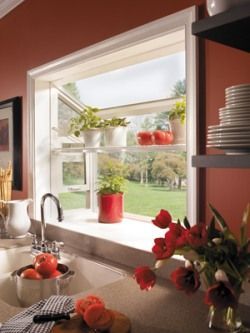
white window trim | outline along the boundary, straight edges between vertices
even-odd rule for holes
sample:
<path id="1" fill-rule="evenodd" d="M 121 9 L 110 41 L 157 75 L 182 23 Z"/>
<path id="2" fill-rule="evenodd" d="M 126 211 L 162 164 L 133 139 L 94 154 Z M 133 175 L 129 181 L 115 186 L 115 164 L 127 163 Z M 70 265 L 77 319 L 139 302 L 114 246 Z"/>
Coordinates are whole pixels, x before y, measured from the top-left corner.
<path id="1" fill-rule="evenodd" d="M 196 56 L 196 41 L 191 32 L 191 25 L 196 19 L 196 7 L 194 6 L 144 25 L 83 49 L 64 57 L 44 65 L 28 71 L 27 75 L 28 93 L 27 92 L 29 115 L 29 154 L 30 158 L 29 163 L 29 197 L 36 198 L 33 207 L 32 217 L 38 219 L 40 211 L 40 199 L 43 194 L 47 192 L 50 187 L 51 179 L 50 173 L 47 166 L 50 161 L 49 147 L 50 141 L 50 120 L 47 121 L 48 127 L 46 131 L 38 131 L 38 125 L 40 121 L 44 121 L 44 110 L 50 109 L 50 91 L 52 81 L 62 82 L 61 78 L 72 75 L 77 66 L 83 62 L 108 56 L 120 51 L 124 48 L 128 48 L 153 39 L 162 37 L 171 31 L 178 30 L 181 26 L 185 26 L 186 54 L 187 64 L 186 62 L 187 110 L 193 110 L 193 112 L 187 112 L 187 143 L 188 149 L 187 160 L 188 168 L 187 172 L 190 185 L 188 186 L 187 203 L 188 217 L 190 221 L 196 221 L 197 209 L 197 178 L 196 169 L 191 167 L 191 157 L 196 154 Z M 39 147 L 47 145 L 48 149 L 42 154 L 39 150 Z M 42 173 L 43 179 L 39 178 Z"/>

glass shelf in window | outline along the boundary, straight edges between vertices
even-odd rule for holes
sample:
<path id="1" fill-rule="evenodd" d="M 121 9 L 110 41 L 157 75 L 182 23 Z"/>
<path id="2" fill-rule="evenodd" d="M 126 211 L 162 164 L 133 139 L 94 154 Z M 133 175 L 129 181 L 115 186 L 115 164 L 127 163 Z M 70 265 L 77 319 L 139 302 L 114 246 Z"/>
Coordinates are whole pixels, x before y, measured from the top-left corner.
<path id="1" fill-rule="evenodd" d="M 59 153 L 74 153 L 89 152 L 96 153 L 115 152 L 119 152 L 123 151 L 132 152 L 142 152 L 163 151 L 186 151 L 186 145 L 184 144 L 177 144 L 173 145 L 145 145 L 123 146 L 125 147 L 117 146 L 108 146 L 110 147 L 104 146 L 99 147 L 71 148 L 56 148 L 52 150 L 54 154 Z"/>

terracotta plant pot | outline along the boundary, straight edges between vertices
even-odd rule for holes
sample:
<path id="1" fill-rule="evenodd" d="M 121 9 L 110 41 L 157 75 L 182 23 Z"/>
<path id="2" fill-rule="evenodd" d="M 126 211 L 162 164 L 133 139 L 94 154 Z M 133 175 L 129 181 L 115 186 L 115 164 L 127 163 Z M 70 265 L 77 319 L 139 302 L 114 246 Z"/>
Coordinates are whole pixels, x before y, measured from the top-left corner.
<path id="1" fill-rule="evenodd" d="M 123 217 L 123 193 L 117 193 L 113 194 L 99 194 L 98 197 L 99 212 L 98 221 L 102 223 L 114 223 L 121 222 Z"/>

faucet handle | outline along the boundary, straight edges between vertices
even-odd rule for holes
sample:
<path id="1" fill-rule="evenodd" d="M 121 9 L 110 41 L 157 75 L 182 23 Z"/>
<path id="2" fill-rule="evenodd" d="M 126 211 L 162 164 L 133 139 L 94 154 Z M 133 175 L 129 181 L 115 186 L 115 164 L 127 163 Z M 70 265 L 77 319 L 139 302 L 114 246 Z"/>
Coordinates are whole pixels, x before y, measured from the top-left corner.
<path id="1" fill-rule="evenodd" d="M 61 250 L 64 246 L 64 242 L 53 241 L 52 243 L 51 250 L 52 254 L 55 254 L 59 259 L 60 257 L 60 252 Z"/>
<path id="2" fill-rule="evenodd" d="M 31 234 L 32 242 L 32 244 L 37 244 L 38 240 L 37 242 L 37 235 L 35 234 Z"/>

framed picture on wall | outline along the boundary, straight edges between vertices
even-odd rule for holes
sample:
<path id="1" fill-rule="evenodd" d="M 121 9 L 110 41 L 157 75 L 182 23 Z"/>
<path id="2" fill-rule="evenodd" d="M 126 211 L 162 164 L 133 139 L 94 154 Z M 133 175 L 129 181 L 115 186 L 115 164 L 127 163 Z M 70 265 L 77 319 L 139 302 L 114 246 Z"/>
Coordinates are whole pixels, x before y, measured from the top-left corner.
<path id="1" fill-rule="evenodd" d="M 0 101 L 0 167 L 5 169 L 10 161 L 13 168 L 13 175 L 12 190 L 22 190 L 22 97 L 15 97 L 7 100 Z"/>

